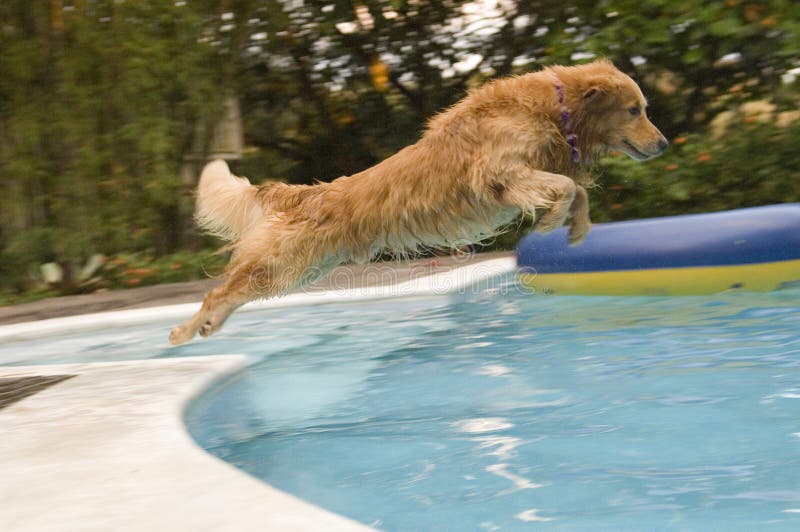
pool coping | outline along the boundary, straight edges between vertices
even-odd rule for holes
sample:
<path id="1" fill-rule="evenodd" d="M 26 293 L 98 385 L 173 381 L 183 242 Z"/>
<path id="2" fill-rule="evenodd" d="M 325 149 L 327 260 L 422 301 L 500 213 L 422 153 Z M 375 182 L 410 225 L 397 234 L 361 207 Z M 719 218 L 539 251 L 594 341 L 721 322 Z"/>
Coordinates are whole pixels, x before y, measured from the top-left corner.
<path id="1" fill-rule="evenodd" d="M 190 436 L 182 418 L 188 403 L 217 380 L 247 367 L 246 355 L 221 355 L 115 362 L 22 366 L 0 366 L 0 378 L 57 375 L 75 376 L 13 403 L 0 411 L 3 436 L 0 440 L 0 508 L 0 529 L 25 532 L 44 530 L 140 530 L 144 529 L 227 530 L 372 530 L 367 526 L 328 511 L 272 487 L 204 451 Z M 517 264 L 512 256 L 474 263 L 392 285 L 296 294 L 246 305 L 243 312 L 300 305 L 367 301 L 399 297 L 438 295 L 496 288 L 478 285 L 514 272 Z M 200 305 L 196 303 L 97 313 L 0 326 L 0 340 L 36 338 L 56 333 L 179 319 L 191 315 Z"/>
<path id="2" fill-rule="evenodd" d="M 296 530 L 320 529 L 342 531 L 370 530 L 369 528 L 278 490 L 242 472 L 200 448 L 190 436 L 181 418 L 188 403 L 217 379 L 246 367 L 247 357 L 240 354 L 126 362 L 72 364 L 0 368 L 0 377 L 67 375 L 74 376 L 1 409 L 0 468 L 4 480 L 0 484 L 0 529 L 21 532 L 55 530 Z"/>
<path id="3" fill-rule="evenodd" d="M 238 312 L 246 312 L 301 305 L 355 302 L 401 297 L 440 295 L 462 291 L 481 283 L 515 271 L 516 263 L 515 257 L 502 257 L 468 264 L 443 272 L 426 275 L 396 284 L 292 293 L 282 297 L 251 302 L 242 307 Z M 171 325 L 194 314 L 201 306 L 200 302 L 86 314 L 4 325 L 0 326 L 0 340 L 35 338 L 45 334 L 92 329 L 103 326 L 124 326 L 161 321 Z"/>

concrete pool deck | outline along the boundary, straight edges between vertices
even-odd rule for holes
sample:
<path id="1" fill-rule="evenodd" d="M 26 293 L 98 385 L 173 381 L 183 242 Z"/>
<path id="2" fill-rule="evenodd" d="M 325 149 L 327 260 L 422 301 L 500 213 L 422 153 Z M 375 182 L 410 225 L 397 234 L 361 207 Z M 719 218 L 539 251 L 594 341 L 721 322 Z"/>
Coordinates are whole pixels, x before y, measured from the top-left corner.
<path id="1" fill-rule="evenodd" d="M 0 468 L 0 530 L 14 531 L 201 530 L 322 530 L 353 531 L 369 529 L 275 489 L 243 473 L 199 448 L 188 434 L 181 419 L 186 404 L 215 380 L 241 369 L 247 364 L 244 356 L 208 356 L 145 361 L 0 368 L 0 379 L 53 375 L 72 377 L 1 409 Z"/>
<path id="2" fill-rule="evenodd" d="M 0 307 L 0 325 L 19 323 L 76 315 L 117 310 L 127 310 L 169 305 L 192 303 L 202 301 L 203 295 L 221 282 L 218 278 L 180 283 L 170 283 L 144 287 L 53 298 L 15 305 Z M 326 291 L 336 288 L 356 288 L 381 284 L 405 282 L 415 277 L 450 271 L 454 268 L 501 258 L 514 258 L 513 252 L 490 252 L 469 255 L 438 257 L 414 260 L 371 263 L 367 265 L 349 265 L 337 267 L 330 275 L 305 290 L 310 293 Z"/>
<path id="3" fill-rule="evenodd" d="M 370 530 L 367 526 L 332 513 L 273 488 L 207 453 L 193 441 L 184 425 L 183 414 L 187 404 L 214 381 L 246 368 L 246 356 L 222 355 L 105 363 L 16 366 L 0 366 L 0 381 L 36 380 L 50 382 L 33 393 L 28 393 L 0 409 L 0 529 L 27 532 L 46 530 L 281 530 Z M 410 262 L 401 269 L 385 263 L 359 270 L 345 269 L 315 289 L 245 306 L 244 311 L 295 305 L 366 301 L 401 296 L 419 296 L 457 292 L 514 270 L 514 258 L 506 253 Z M 193 301 L 157 307 L 139 308 L 140 301 L 126 307 L 124 299 L 114 304 L 123 310 L 99 313 L 93 305 L 62 305 L 51 313 L 35 313 L 42 320 L 0 326 L 0 340 L 45 339 L 51 334 L 184 318 L 195 311 L 206 287 L 189 295 Z M 64 309 L 96 313 L 72 315 Z M 177 303 L 173 293 L 167 302 Z"/>

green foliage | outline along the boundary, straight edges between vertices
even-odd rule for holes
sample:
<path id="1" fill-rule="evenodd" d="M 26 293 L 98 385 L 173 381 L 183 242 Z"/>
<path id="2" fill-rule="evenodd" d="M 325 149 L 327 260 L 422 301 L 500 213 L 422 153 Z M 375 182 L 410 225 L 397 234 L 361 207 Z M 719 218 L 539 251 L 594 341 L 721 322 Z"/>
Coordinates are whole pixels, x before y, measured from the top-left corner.
<path id="1" fill-rule="evenodd" d="M 183 223 L 175 218 L 182 197 L 179 170 L 192 145 L 197 123 L 217 112 L 214 105 L 217 86 L 214 48 L 199 41 L 206 24 L 206 14 L 172 2 L 89 2 L 58 9 L 63 2 L 16 2 L 0 5 L 3 27 L 0 31 L 0 179 L 1 189 L 0 241 L 13 266 L 12 274 L 20 273 L 21 262 L 32 260 L 80 261 L 95 252 L 109 253 L 154 247 L 162 253 L 184 246 Z"/>
<path id="2" fill-rule="evenodd" d="M 124 253 L 104 258 L 102 266 L 88 279 L 81 283 L 58 286 L 48 286 L 37 280 L 34 270 L 17 279 L 23 284 L 17 286 L 6 284 L 0 286 L 0 305 L 23 303 L 56 295 L 75 294 L 105 290 L 114 290 L 165 283 L 197 280 L 220 275 L 223 271 L 228 259 L 227 254 L 208 250 L 199 252 L 180 251 L 175 253 L 156 257 L 150 252 Z M 24 255 L 19 255 L 21 261 L 26 261 Z M 11 257 L 17 257 L 12 250 Z"/>
<path id="3" fill-rule="evenodd" d="M 152 254 L 142 253 L 131 253 L 119 254 L 107 259 L 97 275 L 103 288 L 116 289 L 150 285 L 162 283 L 187 281 L 201 279 L 211 276 L 217 276 L 221 274 L 228 259 L 227 255 L 211 251 L 206 251 L 194 253 L 183 251 L 155 258 Z"/>
<path id="4" fill-rule="evenodd" d="M 644 163 L 638 163 L 624 156 L 608 157 L 601 162 L 604 172 L 596 189 L 591 192 L 593 216 L 596 222 L 687 213 L 713 211 L 775 203 L 800 201 L 800 152 L 796 149 L 800 141 L 800 122 L 796 122 L 787 127 L 777 127 L 772 123 L 742 122 L 732 127 L 716 140 L 705 134 L 695 134 L 678 137 L 663 157 Z"/>

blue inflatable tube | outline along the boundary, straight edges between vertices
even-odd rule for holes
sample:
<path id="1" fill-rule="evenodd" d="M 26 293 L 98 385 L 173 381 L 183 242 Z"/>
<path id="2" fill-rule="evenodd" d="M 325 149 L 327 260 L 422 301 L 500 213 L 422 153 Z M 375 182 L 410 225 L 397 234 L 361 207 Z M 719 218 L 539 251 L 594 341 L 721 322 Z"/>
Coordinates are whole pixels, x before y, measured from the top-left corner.
<path id="1" fill-rule="evenodd" d="M 566 227 L 547 235 L 530 234 L 520 242 L 516 253 L 521 281 L 527 286 L 548 293 L 630 295 L 634 294 L 653 295 L 703 294 L 732 290 L 764 291 L 800 285 L 800 204 L 785 204 L 705 214 L 677 216 L 595 225 L 582 245 L 571 247 L 567 244 Z"/>

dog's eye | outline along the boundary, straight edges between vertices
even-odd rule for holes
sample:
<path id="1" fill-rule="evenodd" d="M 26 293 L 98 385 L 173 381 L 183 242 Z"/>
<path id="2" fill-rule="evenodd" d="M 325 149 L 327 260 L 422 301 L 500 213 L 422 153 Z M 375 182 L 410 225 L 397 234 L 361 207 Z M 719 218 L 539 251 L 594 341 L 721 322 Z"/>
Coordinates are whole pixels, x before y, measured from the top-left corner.
<path id="1" fill-rule="evenodd" d="M 640 115 L 641 114 L 641 110 L 639 106 L 634 106 L 627 109 L 630 115 L 635 117 Z"/>

